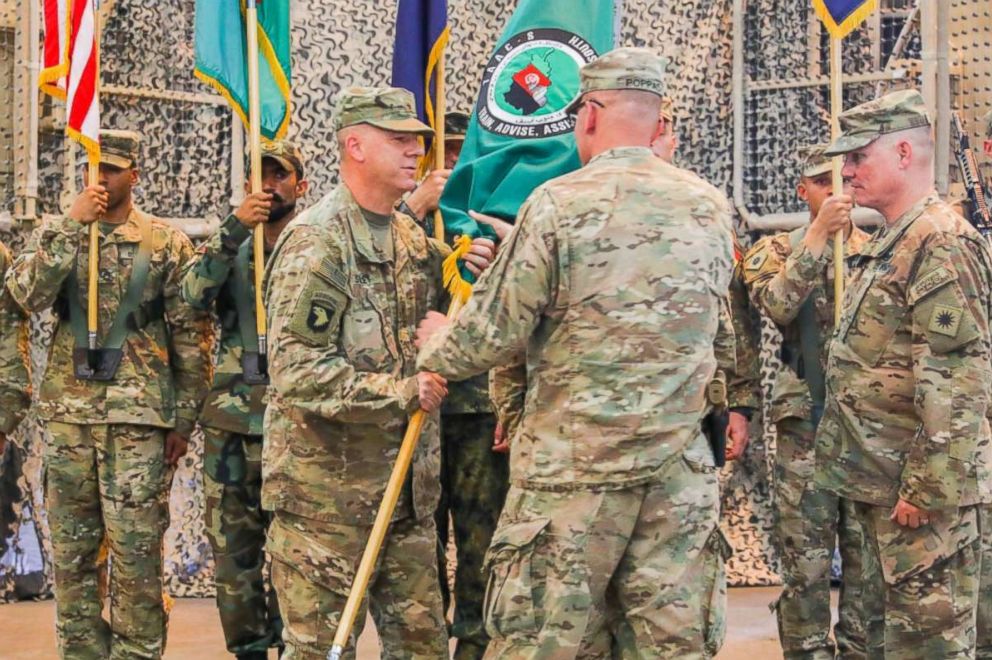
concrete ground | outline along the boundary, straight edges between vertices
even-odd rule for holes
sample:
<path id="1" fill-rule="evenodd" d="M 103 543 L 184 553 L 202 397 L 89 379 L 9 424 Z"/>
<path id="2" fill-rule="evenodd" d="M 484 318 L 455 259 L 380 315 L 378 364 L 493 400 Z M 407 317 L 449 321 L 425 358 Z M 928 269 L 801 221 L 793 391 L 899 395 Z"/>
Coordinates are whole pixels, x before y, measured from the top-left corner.
<path id="1" fill-rule="evenodd" d="M 779 587 L 764 588 L 734 588 L 729 591 L 728 633 L 722 652 L 716 657 L 720 660 L 774 660 L 782 657 L 777 641 L 774 616 L 769 612 L 768 605 L 777 595 Z M 4 660 L 55 660 L 54 602 L 47 601 L 20 603 L 0 606 L 0 657 Z M 177 599 L 172 615 L 166 660 L 233 660 L 225 651 L 223 638 L 213 601 L 209 599 Z M 373 660 L 378 657 L 378 646 L 373 626 L 370 621 L 359 641 L 358 660 Z"/>

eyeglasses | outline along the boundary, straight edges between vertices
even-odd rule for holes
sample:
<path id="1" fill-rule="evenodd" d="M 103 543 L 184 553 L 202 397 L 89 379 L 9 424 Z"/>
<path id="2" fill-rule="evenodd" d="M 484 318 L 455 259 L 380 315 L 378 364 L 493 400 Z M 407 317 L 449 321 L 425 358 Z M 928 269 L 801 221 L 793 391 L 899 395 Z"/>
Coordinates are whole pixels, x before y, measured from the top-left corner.
<path id="1" fill-rule="evenodd" d="M 569 117 L 574 120 L 577 116 L 579 112 L 585 105 L 589 104 L 594 105 L 600 108 L 605 108 L 606 106 L 602 103 L 594 99 L 583 99 L 578 105 L 574 106 L 568 114 Z"/>

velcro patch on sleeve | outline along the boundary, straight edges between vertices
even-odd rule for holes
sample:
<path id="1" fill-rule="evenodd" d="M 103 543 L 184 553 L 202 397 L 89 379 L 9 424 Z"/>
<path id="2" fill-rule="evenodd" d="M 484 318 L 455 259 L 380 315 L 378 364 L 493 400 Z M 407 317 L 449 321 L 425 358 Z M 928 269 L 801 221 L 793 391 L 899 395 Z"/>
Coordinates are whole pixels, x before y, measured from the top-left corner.
<path id="1" fill-rule="evenodd" d="M 919 300 L 949 283 L 957 280 L 957 275 L 953 268 L 946 266 L 940 266 L 918 278 L 910 288 L 908 294 L 909 301 L 913 303 Z"/>
<path id="2" fill-rule="evenodd" d="M 945 305 L 935 305 L 930 317 L 928 331 L 950 337 L 956 337 L 960 327 L 964 310 L 962 308 Z"/>
<path id="3" fill-rule="evenodd" d="M 768 254 L 767 250 L 762 250 L 747 258 L 745 265 L 745 271 L 759 271 L 768 258 Z"/>
<path id="4" fill-rule="evenodd" d="M 341 319 L 348 302 L 347 296 L 342 292 L 323 283 L 323 277 L 315 279 L 316 270 L 308 277 L 306 285 L 297 302 L 288 330 L 302 340 L 312 345 L 325 346 L 336 340 Z"/>
<path id="5" fill-rule="evenodd" d="M 315 274 L 344 292 L 348 292 L 348 279 L 338 267 L 328 259 L 324 258 L 313 272 Z"/>

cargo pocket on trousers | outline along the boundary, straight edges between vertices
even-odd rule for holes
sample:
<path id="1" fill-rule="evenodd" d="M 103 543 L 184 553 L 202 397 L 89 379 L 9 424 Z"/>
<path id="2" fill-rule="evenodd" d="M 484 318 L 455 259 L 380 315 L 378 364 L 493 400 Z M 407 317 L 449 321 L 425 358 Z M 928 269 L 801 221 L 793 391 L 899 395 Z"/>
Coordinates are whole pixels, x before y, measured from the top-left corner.
<path id="1" fill-rule="evenodd" d="M 540 567 L 536 565 L 534 553 L 542 535 L 550 523 L 550 518 L 538 518 L 502 525 L 495 532 L 485 559 L 483 573 L 488 575 L 483 614 L 485 628 L 490 637 L 500 639 L 513 634 L 532 632 L 537 632 L 539 625 L 534 596 L 535 574 Z"/>

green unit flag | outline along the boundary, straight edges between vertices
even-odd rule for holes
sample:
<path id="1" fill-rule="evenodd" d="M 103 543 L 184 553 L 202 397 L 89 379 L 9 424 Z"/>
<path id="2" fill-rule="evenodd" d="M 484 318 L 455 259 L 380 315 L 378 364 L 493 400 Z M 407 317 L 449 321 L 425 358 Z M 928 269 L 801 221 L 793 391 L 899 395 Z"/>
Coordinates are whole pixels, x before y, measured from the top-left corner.
<path id="1" fill-rule="evenodd" d="M 216 89 L 232 106 L 247 127 L 249 110 L 246 20 L 246 0 L 197 0 L 195 7 L 195 76 Z M 270 140 L 284 137 L 290 119 L 291 41 L 290 33 L 291 25 L 289 0 L 257 0 L 259 63 L 259 86 L 261 110 L 261 135 Z M 254 5 L 256 0 L 249 0 Z"/>
<path id="2" fill-rule="evenodd" d="M 616 0 L 520 0 L 487 64 L 481 72 L 481 88 L 461 154 L 442 196 L 441 203 L 447 237 L 493 235 L 488 226 L 481 227 L 466 214 L 470 209 L 513 222 L 523 201 L 536 187 L 549 180 L 577 169 L 580 165 L 573 133 L 574 121 L 565 111 L 579 92 L 579 68 L 613 48 L 617 40 L 619 4 Z"/>

